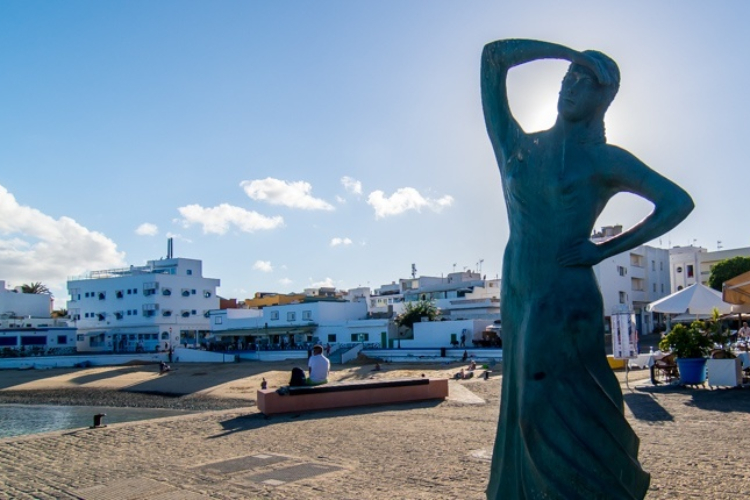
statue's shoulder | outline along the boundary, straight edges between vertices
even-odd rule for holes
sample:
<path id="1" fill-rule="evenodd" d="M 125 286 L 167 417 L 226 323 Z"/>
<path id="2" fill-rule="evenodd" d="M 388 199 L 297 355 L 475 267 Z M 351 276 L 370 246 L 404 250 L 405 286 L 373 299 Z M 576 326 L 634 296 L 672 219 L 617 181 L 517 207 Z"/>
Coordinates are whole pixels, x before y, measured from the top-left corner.
<path id="1" fill-rule="evenodd" d="M 597 154 L 604 162 L 608 166 L 618 165 L 629 166 L 642 165 L 642 162 L 634 155 L 625 149 L 619 146 L 607 143 L 603 143 L 597 147 Z"/>

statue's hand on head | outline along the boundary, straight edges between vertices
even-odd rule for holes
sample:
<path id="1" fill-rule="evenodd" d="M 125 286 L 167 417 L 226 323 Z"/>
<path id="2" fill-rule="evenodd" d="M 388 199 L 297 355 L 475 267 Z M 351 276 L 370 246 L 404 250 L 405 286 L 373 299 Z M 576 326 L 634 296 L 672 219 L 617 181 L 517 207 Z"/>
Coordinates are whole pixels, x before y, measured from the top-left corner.
<path id="1" fill-rule="evenodd" d="M 579 52 L 573 59 L 573 63 L 586 67 L 591 70 L 596 78 L 598 83 L 603 86 L 609 86 L 616 83 L 611 73 L 607 68 L 606 63 L 603 59 L 597 57 L 593 57 L 590 52 Z"/>
<path id="2" fill-rule="evenodd" d="M 590 240 L 584 240 L 560 251 L 558 258 L 558 264 L 569 267 L 583 266 L 590 267 L 595 265 L 601 261 L 603 257 L 601 248 Z"/>

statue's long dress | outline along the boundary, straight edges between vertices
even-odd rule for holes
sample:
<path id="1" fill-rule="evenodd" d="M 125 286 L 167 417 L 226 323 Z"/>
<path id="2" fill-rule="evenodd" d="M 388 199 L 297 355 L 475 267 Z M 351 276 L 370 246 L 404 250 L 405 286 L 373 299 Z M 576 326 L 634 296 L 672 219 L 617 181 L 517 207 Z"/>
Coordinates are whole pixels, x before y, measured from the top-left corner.
<path id="1" fill-rule="evenodd" d="M 580 218 L 587 219 L 591 207 L 581 207 L 579 197 L 589 201 L 591 185 L 583 178 L 564 178 L 550 148 L 535 148 L 536 143 L 520 144 L 501 171 L 510 224 L 510 236 L 504 256 L 501 303 L 503 323 L 503 373 L 500 416 L 487 495 L 488 499 L 518 500 L 523 499 L 643 499 L 648 488 L 649 475 L 643 471 L 637 459 L 639 441 L 624 416 L 622 392 L 605 356 L 602 299 L 592 268 L 587 267 L 562 267 L 556 261 L 559 250 L 573 239 L 581 237 Z M 525 136 L 519 141 L 534 141 L 534 136 Z"/>

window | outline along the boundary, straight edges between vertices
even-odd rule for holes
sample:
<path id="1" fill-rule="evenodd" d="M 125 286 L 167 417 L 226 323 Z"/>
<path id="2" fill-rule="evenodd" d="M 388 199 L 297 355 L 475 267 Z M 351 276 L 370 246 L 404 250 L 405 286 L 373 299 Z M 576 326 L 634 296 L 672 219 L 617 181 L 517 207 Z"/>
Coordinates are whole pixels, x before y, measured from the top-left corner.
<path id="1" fill-rule="evenodd" d="M 288 312 L 287 315 L 287 321 L 295 321 L 296 319 L 296 313 L 294 312 Z"/>
<path id="2" fill-rule="evenodd" d="M 184 318 L 186 318 L 190 316 L 190 311 L 188 310 L 182 310 L 181 312 L 181 316 Z"/>
<path id="3" fill-rule="evenodd" d="M 327 339 L 328 342 L 337 342 L 336 338 L 336 334 L 328 334 Z"/>
<path id="4" fill-rule="evenodd" d="M 210 291 L 206 290 L 203 293 L 204 297 L 206 298 L 210 298 L 212 295 L 212 293 Z"/>
<path id="5" fill-rule="evenodd" d="M 192 275 L 192 270 L 190 269 L 187 270 L 187 275 Z"/>
<path id="6" fill-rule="evenodd" d="M 46 336 L 21 336 L 21 345 L 24 346 L 33 345 L 37 345 L 37 346 L 46 344 Z"/>
<path id="7" fill-rule="evenodd" d="M 657 291 L 657 287 L 655 282 L 653 285 L 653 292 L 656 292 Z"/>
<path id="8" fill-rule="evenodd" d="M 162 295 L 165 296 L 171 296 L 171 292 L 172 293 L 170 288 L 163 288 L 162 291 Z"/>
<path id="9" fill-rule="evenodd" d="M 187 289 L 182 289 L 181 294 L 184 297 L 189 297 L 190 293 L 191 292 Z"/>
<path id="10" fill-rule="evenodd" d="M 278 320 L 279 318 L 279 311 L 271 311 L 270 315 L 270 319 L 273 320 Z"/>
<path id="11" fill-rule="evenodd" d="M 354 342 L 364 342 L 369 341 L 369 333 L 354 333 L 352 334 L 351 335 L 351 341 Z"/>
<path id="12" fill-rule="evenodd" d="M 99 313 L 98 312 L 97 317 L 99 321 L 104 321 L 106 317 L 106 313 Z"/>
<path id="13" fill-rule="evenodd" d="M 197 313 L 197 311 L 193 309 L 192 311 L 191 309 L 191 314 L 194 315 L 198 314 Z"/>
<path id="14" fill-rule="evenodd" d="M 128 295 L 132 294 L 132 290 L 131 289 L 127 289 L 127 293 Z"/>
<path id="15" fill-rule="evenodd" d="M 79 341 L 83 341 L 84 339 L 84 335 L 80 334 L 79 333 L 76 337 L 76 340 Z"/>
<path id="16" fill-rule="evenodd" d="M 214 323 L 217 324 L 222 324 L 223 322 L 223 317 L 221 316 L 216 316 L 215 319 Z"/>
<path id="17" fill-rule="evenodd" d="M 164 317 L 168 317 L 172 315 L 172 311 L 170 310 L 164 310 L 163 309 L 162 314 Z"/>
<path id="18" fill-rule="evenodd" d="M 655 271 L 656 270 L 655 266 L 655 262 L 653 259 L 651 262 L 651 267 L 652 271 Z"/>
<path id="19" fill-rule="evenodd" d="M 664 293 L 664 285 L 662 282 L 661 287 L 661 293 Z"/>
<path id="20" fill-rule="evenodd" d="M 620 277 L 621 276 L 625 276 L 626 274 L 626 270 L 624 266 L 617 266 L 617 271 Z"/>
<path id="21" fill-rule="evenodd" d="M 16 336 L 8 337 L 3 337 L 0 337 L 0 346 L 16 346 L 18 341 Z"/>
<path id="22" fill-rule="evenodd" d="M 118 311 L 114 313 L 117 320 L 122 320 L 124 315 L 122 311 Z"/>
<path id="23" fill-rule="evenodd" d="M 627 295 L 625 292 L 621 291 L 619 293 L 619 303 L 624 304 L 627 302 Z"/>
<path id="24" fill-rule="evenodd" d="M 663 262 L 660 262 L 660 266 L 658 267 L 660 267 L 660 271 L 663 271 Z"/>
<path id="25" fill-rule="evenodd" d="M 167 331 L 163 332 L 162 332 L 161 336 L 162 340 L 169 340 L 169 332 L 165 332 Z"/>
<path id="26" fill-rule="evenodd" d="M 676 268 L 676 272 L 678 273 L 682 273 L 682 269 L 683 270 L 681 266 L 679 266 Z"/>
<path id="27" fill-rule="evenodd" d="M 191 294 L 194 295 L 196 294 L 196 290 L 195 289 L 191 289 Z"/>
<path id="28" fill-rule="evenodd" d="M 690 278 L 694 277 L 694 266 L 692 265 L 687 265 L 686 270 L 687 268 L 687 277 Z"/>
<path id="29" fill-rule="evenodd" d="M 311 321 L 312 319 L 312 311 L 310 310 L 306 310 L 302 312 L 302 319 L 307 321 Z"/>

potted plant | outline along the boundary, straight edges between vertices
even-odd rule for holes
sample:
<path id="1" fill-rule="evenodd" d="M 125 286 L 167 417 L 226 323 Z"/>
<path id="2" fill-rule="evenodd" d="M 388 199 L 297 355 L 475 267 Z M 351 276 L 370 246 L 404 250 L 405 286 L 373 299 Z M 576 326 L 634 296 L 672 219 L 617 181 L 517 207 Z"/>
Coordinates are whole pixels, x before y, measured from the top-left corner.
<path id="1" fill-rule="evenodd" d="M 706 324 L 701 321 L 695 321 L 689 326 L 678 324 L 660 340 L 659 347 L 662 351 L 670 351 L 676 355 L 678 368 L 681 382 L 686 385 L 703 384 L 706 380 L 706 365 L 707 357 L 715 344 L 709 335 Z"/>
<path id="2" fill-rule="evenodd" d="M 734 387 L 742 384 L 742 369 L 741 362 L 734 353 L 730 350 L 730 337 L 728 329 L 724 329 L 719 319 L 720 315 L 718 310 L 714 309 L 712 321 L 708 324 L 707 329 L 709 336 L 714 344 L 714 350 L 710 353 L 710 357 L 707 361 L 707 373 L 709 386 L 727 386 Z"/>

